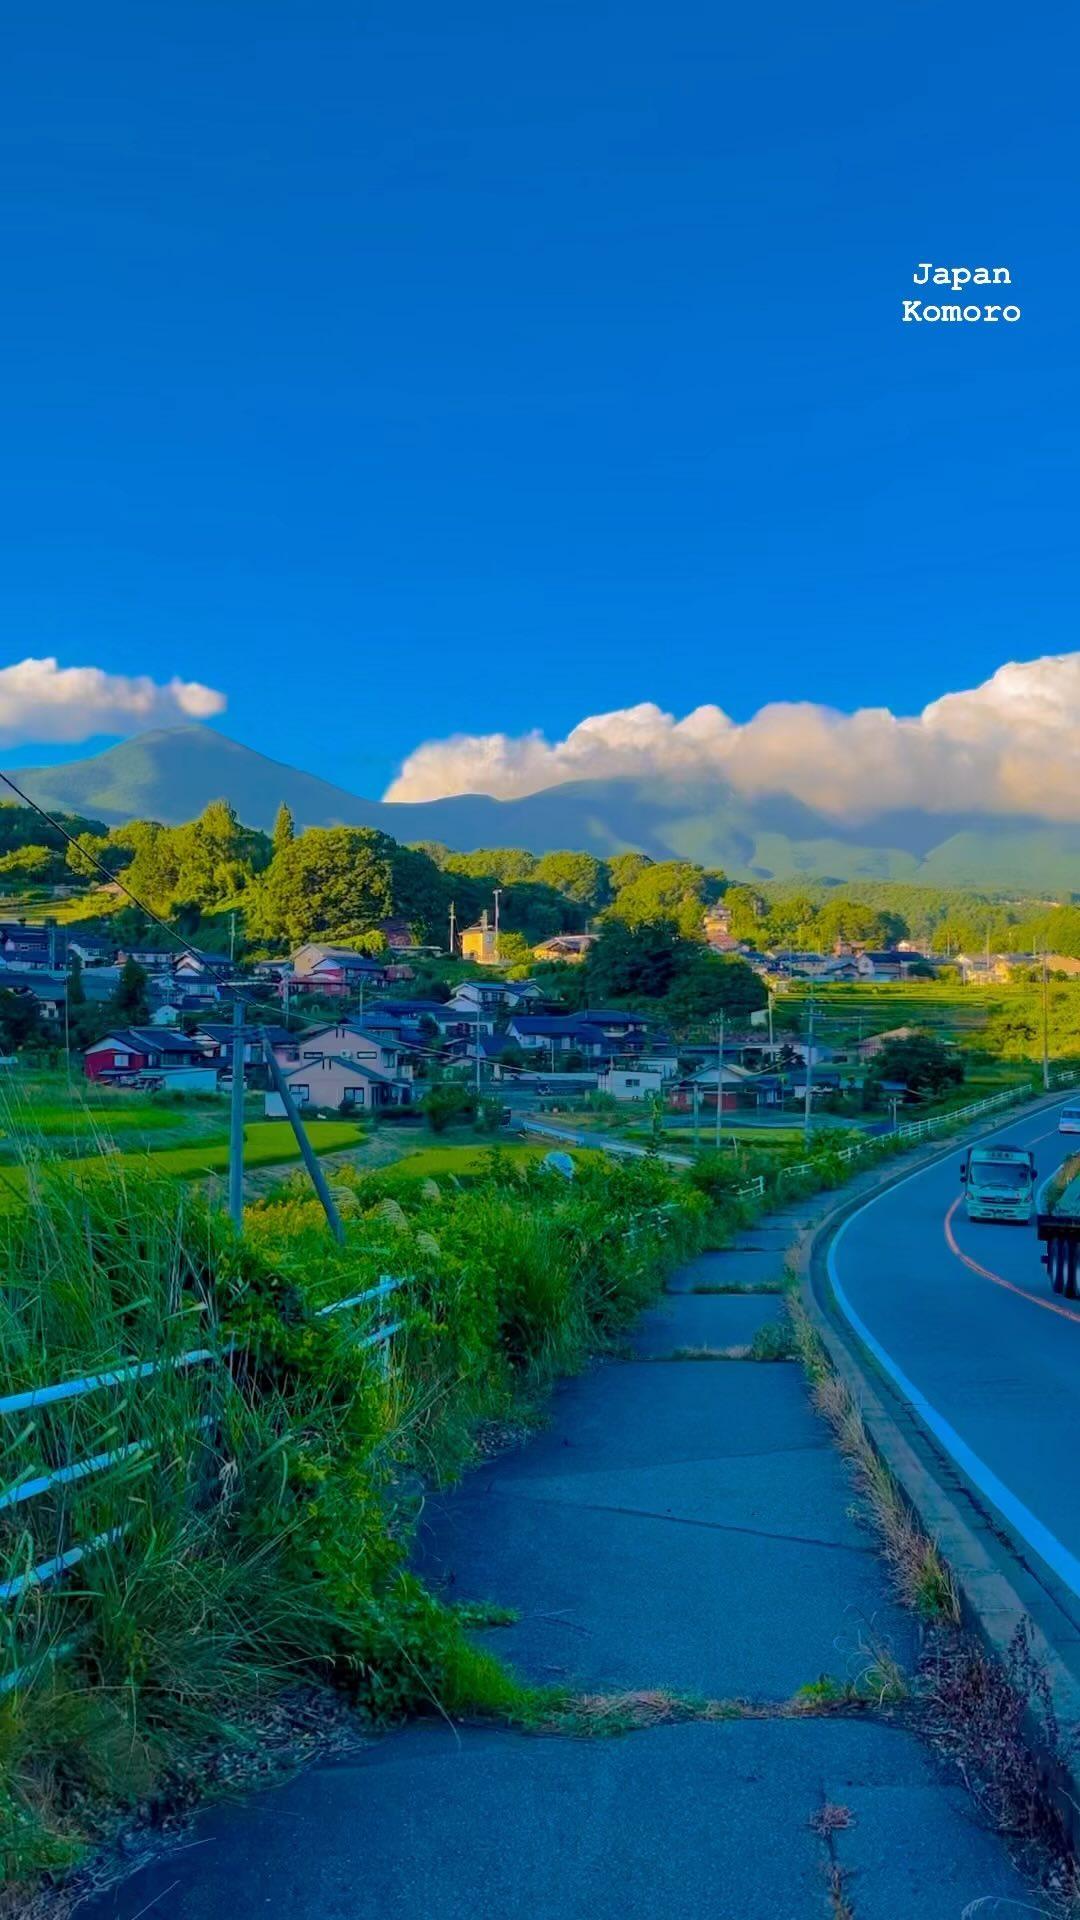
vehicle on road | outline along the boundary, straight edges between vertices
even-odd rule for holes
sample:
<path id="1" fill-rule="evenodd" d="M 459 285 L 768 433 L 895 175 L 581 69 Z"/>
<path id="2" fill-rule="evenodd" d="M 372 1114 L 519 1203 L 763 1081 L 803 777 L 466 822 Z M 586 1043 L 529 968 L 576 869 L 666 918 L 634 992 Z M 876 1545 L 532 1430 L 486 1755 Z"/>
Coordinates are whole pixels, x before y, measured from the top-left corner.
<path id="1" fill-rule="evenodd" d="M 1080 1133 L 1080 1103 L 1074 1101 L 1066 1104 L 1061 1110 L 1058 1127 L 1060 1133 L 1071 1134 Z"/>
<path id="2" fill-rule="evenodd" d="M 972 1147 L 961 1163 L 961 1179 L 964 1189 L 965 1210 L 970 1221 L 1029 1223 L 1034 1212 L 1036 1169 L 1031 1148 L 1003 1144 Z"/>

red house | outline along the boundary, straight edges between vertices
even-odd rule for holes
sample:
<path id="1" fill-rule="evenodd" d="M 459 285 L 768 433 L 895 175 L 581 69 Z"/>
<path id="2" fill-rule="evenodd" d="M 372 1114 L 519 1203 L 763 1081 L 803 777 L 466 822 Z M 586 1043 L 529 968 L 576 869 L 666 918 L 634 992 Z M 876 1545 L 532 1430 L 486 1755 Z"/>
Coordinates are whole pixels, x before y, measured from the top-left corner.
<path id="1" fill-rule="evenodd" d="M 212 1063 L 207 1049 L 191 1037 L 175 1033 L 163 1028 L 141 1028 L 137 1029 L 118 1029 L 84 1051 L 84 1070 L 87 1078 L 93 1081 L 126 1082 L 145 1072 L 154 1072 L 168 1067 L 205 1066 Z"/>

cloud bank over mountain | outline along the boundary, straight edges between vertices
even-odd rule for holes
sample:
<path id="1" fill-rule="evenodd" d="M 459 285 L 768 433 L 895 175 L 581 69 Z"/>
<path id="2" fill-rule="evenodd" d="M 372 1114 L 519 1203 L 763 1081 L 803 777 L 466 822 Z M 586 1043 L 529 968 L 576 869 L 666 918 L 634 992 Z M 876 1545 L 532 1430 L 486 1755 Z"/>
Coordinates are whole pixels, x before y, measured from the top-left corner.
<path id="1" fill-rule="evenodd" d="M 1065 822 L 1080 819 L 1080 651 L 1006 664 L 978 688 L 943 695 L 914 717 L 897 716 L 884 707 L 845 713 L 809 702 L 765 704 L 746 724 L 735 723 L 716 705 L 702 705 L 679 721 L 651 703 L 586 718 L 560 741 L 549 741 L 539 730 L 520 736 L 459 734 L 423 744 L 409 755 L 384 797 L 392 801 L 421 801 L 470 792 L 515 799 L 569 781 L 618 777 L 721 778 L 743 795 L 784 792 L 838 819 L 855 819 L 885 810 L 914 807 L 933 812 L 963 810 L 1040 816 Z"/>
<path id="2" fill-rule="evenodd" d="M 0 746 L 7 747 L 26 742 L 74 743 L 105 734 L 127 735 L 140 730 L 209 719 L 225 711 L 227 697 L 202 683 L 175 678 L 161 685 L 148 676 L 113 675 L 97 667 L 61 667 L 55 657 L 29 658 L 0 669 Z"/>

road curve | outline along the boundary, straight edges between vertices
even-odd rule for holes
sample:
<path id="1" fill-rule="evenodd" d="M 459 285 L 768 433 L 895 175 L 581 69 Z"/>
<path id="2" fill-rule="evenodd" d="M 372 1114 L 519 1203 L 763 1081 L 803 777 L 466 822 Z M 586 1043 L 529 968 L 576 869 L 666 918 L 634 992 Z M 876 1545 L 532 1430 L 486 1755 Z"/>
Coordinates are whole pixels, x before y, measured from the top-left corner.
<path id="1" fill-rule="evenodd" d="M 827 1251 L 829 1274 L 840 1311 L 962 1472 L 1067 1591 L 1070 1615 L 1080 1629 L 1080 1476 L 1076 1473 L 1077 1423 L 1080 1412 L 1080 1304 L 1053 1295 L 1033 1227 L 968 1222 L 960 1200 L 959 1170 L 963 1147 L 869 1200 L 844 1222 Z M 1041 1186 L 1076 1143 L 1057 1132 L 1060 1103 L 996 1129 L 991 1138 L 1033 1147 Z"/>

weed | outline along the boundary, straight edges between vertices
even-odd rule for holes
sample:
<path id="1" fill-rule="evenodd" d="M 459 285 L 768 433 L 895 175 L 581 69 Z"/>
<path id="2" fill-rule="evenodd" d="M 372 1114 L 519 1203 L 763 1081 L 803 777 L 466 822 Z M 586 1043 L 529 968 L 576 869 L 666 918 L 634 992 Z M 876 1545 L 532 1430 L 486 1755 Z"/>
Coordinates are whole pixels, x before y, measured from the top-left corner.
<path id="1" fill-rule="evenodd" d="M 475 1630 L 505 1627 L 515 1624 L 519 1618 L 517 1610 L 490 1603 L 472 1602 L 459 1602 L 450 1609 L 463 1628 Z"/>
<path id="2" fill-rule="evenodd" d="M 668 1267 L 701 1246 L 709 1207 L 657 1164 L 580 1169 L 572 1189 L 491 1152 L 470 1190 L 338 1173 L 347 1237 L 340 1247 L 326 1234 L 317 1204 L 293 1186 L 248 1209 L 242 1241 L 186 1187 L 162 1172 L 167 1156 L 106 1156 L 91 1179 L 38 1151 L 19 1169 L 26 1198 L 0 1214 L 0 1393 L 169 1359 L 195 1348 L 230 1352 L 228 1364 L 156 1369 L 128 1391 L 112 1386 L 38 1411 L 2 1434 L 4 1485 L 14 1487 L 68 1460 L 105 1459 L 102 1470 L 0 1511 L 0 1579 L 24 1573 L 63 1546 L 100 1539 L 85 1578 L 30 1588 L 0 1615 L 0 1675 L 18 1680 L 0 1695 L 0 1847 L 16 1877 L 64 1872 L 121 1809 L 153 1801 L 198 1770 L 193 1760 L 241 1737 L 253 1707 L 301 1679 L 332 1680 L 377 1724 L 425 1710 L 539 1728 L 567 1710 L 566 1691 L 526 1686 L 468 1633 L 512 1621 L 507 1608 L 442 1606 L 403 1566 L 424 1480 L 449 1481 L 491 1440 L 521 1430 L 551 1380 L 615 1335 L 658 1290 Z M 391 1368 L 384 1376 L 357 1337 L 371 1324 L 364 1309 L 320 1317 L 319 1309 L 364 1291 L 386 1273 L 406 1275 Z"/>
<path id="3" fill-rule="evenodd" d="M 749 1348 L 749 1359 L 759 1362 L 775 1362 L 788 1361 L 797 1357 L 797 1347 L 794 1330 L 789 1318 L 764 1323 L 756 1330 Z"/>
<path id="4" fill-rule="evenodd" d="M 879 1539 L 897 1590 L 904 1603 L 925 1618 L 957 1622 L 960 1608 L 951 1572 L 933 1542 L 926 1537 L 890 1471 L 869 1438 L 859 1409 L 840 1376 L 834 1371 L 801 1303 L 793 1299 L 789 1307 L 796 1346 L 811 1385 L 814 1403 L 833 1429 L 838 1445 L 854 1467 L 860 1491 Z"/>
<path id="5" fill-rule="evenodd" d="M 850 1808 L 844 1805 L 827 1801 L 811 1816 L 808 1826 L 820 1837 L 824 1839 L 835 1832 L 849 1829 L 854 1823 L 854 1816 Z"/>

